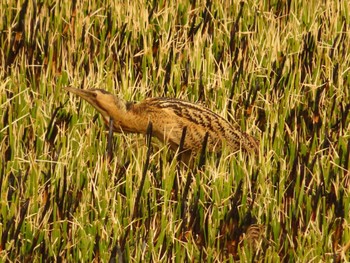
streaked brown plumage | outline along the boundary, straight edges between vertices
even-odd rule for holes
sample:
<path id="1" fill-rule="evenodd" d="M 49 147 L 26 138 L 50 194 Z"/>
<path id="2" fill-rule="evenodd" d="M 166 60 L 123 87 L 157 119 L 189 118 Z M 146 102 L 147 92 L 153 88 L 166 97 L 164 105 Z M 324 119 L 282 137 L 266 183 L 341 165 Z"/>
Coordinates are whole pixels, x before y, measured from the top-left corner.
<path id="1" fill-rule="evenodd" d="M 149 123 L 152 122 L 153 131 L 153 135 L 163 142 L 169 143 L 171 149 L 175 151 L 178 149 L 182 135 L 183 128 L 187 127 L 186 135 L 183 148 L 189 152 L 196 153 L 200 151 L 206 132 L 208 132 L 208 136 L 207 149 L 212 152 L 216 152 L 221 150 L 223 142 L 234 152 L 242 149 L 248 152 L 258 152 L 258 143 L 254 138 L 239 130 L 234 128 L 227 120 L 208 109 L 200 105 L 177 99 L 169 98 L 152 98 L 146 99 L 138 103 L 127 102 L 115 96 L 104 90 L 96 89 L 83 90 L 70 87 L 65 87 L 64 89 L 79 96 L 88 102 L 100 112 L 107 126 L 111 117 L 114 122 L 113 132 L 122 133 L 138 133 L 145 134 Z"/>
<path id="2" fill-rule="evenodd" d="M 248 227 L 243 235 L 239 244 L 241 245 L 245 242 L 251 247 L 255 249 L 265 240 L 265 233 L 266 229 L 265 225 L 259 224 L 253 224 Z"/>

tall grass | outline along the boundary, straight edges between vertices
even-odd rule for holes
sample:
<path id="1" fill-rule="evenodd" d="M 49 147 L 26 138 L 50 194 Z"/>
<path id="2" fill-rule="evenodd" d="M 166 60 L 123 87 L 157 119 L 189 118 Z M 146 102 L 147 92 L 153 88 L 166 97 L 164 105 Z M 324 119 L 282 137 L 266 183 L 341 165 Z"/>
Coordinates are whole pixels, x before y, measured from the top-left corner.
<path id="1" fill-rule="evenodd" d="M 349 1 L 259 1 L 204 1 L 198 2 L 172 1 L 102 1 L 43 1 L 22 1 L 2 1 L 0 5 L 0 194 L 0 261 L 176 261 L 264 261 L 269 262 L 292 261 L 345 261 L 350 255 L 345 247 L 350 238 L 349 220 L 350 100 Z M 178 164 L 175 155 L 155 139 L 149 145 L 141 135 L 115 135 L 112 141 L 114 150 L 112 158 L 107 154 L 108 136 L 99 117 L 90 105 L 64 92 L 62 87 L 68 85 L 84 88 L 103 88 L 128 100 L 140 100 L 147 97 L 164 96 L 181 98 L 204 104 L 260 140 L 261 154 L 255 157 L 229 153 L 225 148 L 220 156 L 208 155 L 204 167 L 188 171 Z M 256 239 L 251 239 L 255 229 L 261 229 Z"/>

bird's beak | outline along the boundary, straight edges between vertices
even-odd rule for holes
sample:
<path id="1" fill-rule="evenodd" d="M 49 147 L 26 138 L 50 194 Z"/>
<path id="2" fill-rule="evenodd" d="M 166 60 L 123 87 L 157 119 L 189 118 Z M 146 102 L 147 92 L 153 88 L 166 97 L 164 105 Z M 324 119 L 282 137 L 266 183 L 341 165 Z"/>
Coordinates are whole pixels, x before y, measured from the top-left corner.
<path id="1" fill-rule="evenodd" d="M 95 101 L 96 95 L 96 93 L 92 90 L 87 90 L 79 89 L 71 87 L 64 87 L 62 88 L 70 92 L 79 96 L 85 100 L 91 103 L 93 101 Z"/>

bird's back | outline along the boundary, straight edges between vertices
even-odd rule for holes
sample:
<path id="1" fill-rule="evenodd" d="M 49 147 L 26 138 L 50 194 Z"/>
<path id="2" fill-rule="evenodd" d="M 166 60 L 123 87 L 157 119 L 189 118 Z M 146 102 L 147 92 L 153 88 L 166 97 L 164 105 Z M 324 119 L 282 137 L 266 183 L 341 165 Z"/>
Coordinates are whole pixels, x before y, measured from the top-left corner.
<path id="1" fill-rule="evenodd" d="M 203 106 L 178 99 L 161 97 L 147 99 L 135 105 L 135 109 L 147 119 L 152 122 L 155 135 L 161 140 L 169 142 L 175 151 L 180 143 L 183 128 L 187 126 L 184 148 L 196 152 L 201 149 L 206 132 L 208 137 L 207 149 L 213 152 L 221 150 L 223 142 L 227 144 L 233 152 L 242 149 L 249 152 L 258 152 L 258 146 L 255 139 L 235 128 L 225 119 L 207 108 Z"/>

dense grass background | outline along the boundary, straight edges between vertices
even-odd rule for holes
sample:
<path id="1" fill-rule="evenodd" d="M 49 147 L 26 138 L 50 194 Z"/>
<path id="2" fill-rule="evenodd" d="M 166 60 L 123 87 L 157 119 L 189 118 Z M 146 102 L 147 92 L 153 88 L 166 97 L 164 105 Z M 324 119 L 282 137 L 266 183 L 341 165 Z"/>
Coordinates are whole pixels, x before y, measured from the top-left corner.
<path id="1" fill-rule="evenodd" d="M 349 258 L 350 222 L 350 30 L 349 1 L 241 1 L 192 1 L 101 1 L 5 1 L 0 3 L 0 218 L 0 261 L 137 261 L 239 261 L 293 262 L 343 261 Z M 261 156 L 249 157 L 224 151 L 221 156 L 207 156 L 205 167 L 188 171 L 177 164 L 174 154 L 156 140 L 148 148 L 144 137 L 139 135 L 115 135 L 113 139 L 114 155 L 109 157 L 106 152 L 108 141 L 102 122 L 93 107 L 61 90 L 66 85 L 84 88 L 103 88 L 128 100 L 136 100 L 156 96 L 175 97 L 203 103 L 260 140 Z"/>

